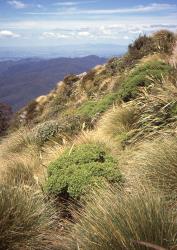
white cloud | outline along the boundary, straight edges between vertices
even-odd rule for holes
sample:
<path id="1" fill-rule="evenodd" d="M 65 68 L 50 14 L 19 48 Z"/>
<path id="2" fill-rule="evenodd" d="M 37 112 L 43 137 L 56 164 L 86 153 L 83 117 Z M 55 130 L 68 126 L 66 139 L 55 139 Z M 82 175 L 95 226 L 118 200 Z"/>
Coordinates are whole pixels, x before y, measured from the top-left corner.
<path id="1" fill-rule="evenodd" d="M 123 14 L 140 13 L 153 12 L 167 10 L 174 10 L 177 6 L 173 4 L 163 4 L 153 3 L 153 4 L 137 6 L 136 7 L 128 8 L 106 9 L 90 10 L 82 11 L 83 13 L 88 14 L 104 14 L 102 15 L 109 14 Z"/>
<path id="2" fill-rule="evenodd" d="M 45 38 L 50 39 L 48 38 L 57 39 L 64 38 L 68 38 L 68 36 L 64 34 L 57 32 L 43 32 L 40 38 Z"/>
<path id="3" fill-rule="evenodd" d="M 20 35 L 8 30 L 0 30 L 0 38 L 16 38 L 20 37 Z"/>
<path id="4" fill-rule="evenodd" d="M 29 6 L 21 1 L 15 0 L 11 0 L 7 2 L 12 6 L 17 9 L 23 9 L 27 7 L 27 6 Z"/>
<path id="5" fill-rule="evenodd" d="M 177 5 L 173 4 L 168 4 L 152 3 L 154 4 L 145 5 L 141 5 L 130 8 L 125 8 L 105 9 L 86 9 L 72 8 L 60 11 L 46 12 L 29 12 L 25 14 L 36 15 L 81 15 L 104 15 L 123 14 L 129 14 L 148 13 L 157 12 L 171 10 L 173 11 L 177 9 Z M 73 6 L 73 3 L 75 2 L 66 2 L 64 3 L 58 3 L 66 7 L 68 3 L 68 6 Z"/>
<path id="6" fill-rule="evenodd" d="M 123 39 L 128 40 L 131 38 L 128 36 L 123 36 Z"/>
<path id="7" fill-rule="evenodd" d="M 78 32 L 78 35 L 82 37 L 87 37 L 91 35 L 90 32 L 86 31 L 82 31 Z"/>
<path id="8" fill-rule="evenodd" d="M 64 7 L 70 6 L 74 6 L 78 5 L 83 4 L 95 3 L 97 1 L 95 0 L 92 1 L 92 0 L 89 1 L 83 1 L 85 2 L 81 1 L 72 1 L 58 2 L 53 4 L 53 5 L 62 6 L 66 6 Z"/>
<path id="9" fill-rule="evenodd" d="M 72 6 L 77 5 L 81 2 L 57 2 L 59 3 L 55 3 L 54 5 L 61 6 Z"/>

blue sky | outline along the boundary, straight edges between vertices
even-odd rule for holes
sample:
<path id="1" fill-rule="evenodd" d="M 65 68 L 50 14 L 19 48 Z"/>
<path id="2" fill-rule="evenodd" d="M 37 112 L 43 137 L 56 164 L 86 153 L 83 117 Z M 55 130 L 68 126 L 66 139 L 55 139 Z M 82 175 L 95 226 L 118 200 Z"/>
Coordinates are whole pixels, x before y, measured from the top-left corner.
<path id="1" fill-rule="evenodd" d="M 130 43 L 140 34 L 144 33 L 148 34 L 160 29 L 165 28 L 175 31 L 177 30 L 177 4 L 176 0 L 160 0 L 148 1 L 132 0 L 75 0 L 64 1 L 62 0 L 0 0 L 0 46 L 50 46 L 68 44 L 80 44 L 95 43 L 99 44 L 103 43 L 108 44 L 118 44 L 125 45 Z"/>

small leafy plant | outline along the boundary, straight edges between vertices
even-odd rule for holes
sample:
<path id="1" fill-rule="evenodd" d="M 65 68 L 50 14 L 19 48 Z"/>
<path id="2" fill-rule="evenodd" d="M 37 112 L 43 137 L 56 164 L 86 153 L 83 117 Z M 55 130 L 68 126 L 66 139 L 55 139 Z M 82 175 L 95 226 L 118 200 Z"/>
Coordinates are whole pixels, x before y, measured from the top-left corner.
<path id="1" fill-rule="evenodd" d="M 57 122 L 58 121 L 52 120 L 54 121 L 47 121 L 43 123 L 38 125 L 38 126 L 33 129 L 34 138 L 37 143 L 37 144 L 42 145 L 47 141 L 53 137 L 57 134 L 58 131 L 59 133 L 59 126 Z"/>

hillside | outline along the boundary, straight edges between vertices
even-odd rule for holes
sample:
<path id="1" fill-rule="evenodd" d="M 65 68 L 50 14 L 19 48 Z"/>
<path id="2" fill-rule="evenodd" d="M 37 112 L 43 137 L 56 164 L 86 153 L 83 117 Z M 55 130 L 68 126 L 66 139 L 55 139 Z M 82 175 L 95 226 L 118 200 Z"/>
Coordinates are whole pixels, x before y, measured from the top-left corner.
<path id="1" fill-rule="evenodd" d="M 98 64 L 102 64 L 106 62 L 106 59 L 95 56 L 88 56 L 81 58 L 67 58 L 45 59 L 39 59 L 35 58 L 10 61 L 4 61 L 0 62 L 0 98 L 1 102 L 7 103 L 12 106 L 14 110 L 20 109 L 30 101 L 40 95 L 46 94 L 48 92 L 54 87 L 57 82 L 63 79 L 65 75 L 72 73 L 77 74 L 87 71 L 91 68 Z"/>
<path id="2" fill-rule="evenodd" d="M 86 73 L 68 75 L 60 82 L 47 95 L 39 96 L 16 113 L 6 137 L 2 138 L 0 145 L 1 183 L 0 202 L 0 249 L 25 250 L 113 250 L 117 249 L 126 250 L 173 250 L 177 249 L 177 214 L 176 210 L 177 200 L 177 80 L 177 35 L 167 30 L 162 30 L 150 36 L 140 36 L 129 46 L 126 54 L 120 58 L 113 58 L 103 65 L 96 66 Z"/>
<path id="3" fill-rule="evenodd" d="M 10 124 L 10 123 L 12 116 L 12 112 L 11 107 L 5 104 L 1 103 L 0 104 L 0 136 L 4 135 Z"/>

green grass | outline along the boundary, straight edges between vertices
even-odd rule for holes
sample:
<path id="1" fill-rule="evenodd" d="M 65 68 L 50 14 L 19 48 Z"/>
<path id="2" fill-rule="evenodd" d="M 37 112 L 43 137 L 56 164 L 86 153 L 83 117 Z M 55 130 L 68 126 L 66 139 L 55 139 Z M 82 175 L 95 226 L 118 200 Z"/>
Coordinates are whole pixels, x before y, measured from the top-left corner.
<path id="1" fill-rule="evenodd" d="M 162 80 L 163 76 L 169 75 L 170 71 L 172 70 L 171 66 L 163 62 L 159 61 L 156 61 L 152 62 L 148 62 L 135 68 L 124 81 L 119 92 L 120 97 L 125 101 L 129 101 L 131 99 L 136 97 L 138 93 L 138 87 L 140 87 L 149 86 L 152 82 L 153 81 L 149 78 L 152 78 L 154 82 L 158 82 L 158 83 Z"/>
<path id="2" fill-rule="evenodd" d="M 118 92 L 105 95 L 104 97 L 96 101 L 92 100 L 90 100 L 84 103 L 83 104 L 78 110 L 78 114 L 85 117 L 91 117 L 91 118 L 97 114 L 99 114 L 105 112 L 113 103 L 118 101 L 122 99 L 124 101 L 128 101 L 131 99 L 136 97 L 138 93 L 138 88 L 140 87 L 149 86 L 152 82 L 153 81 L 159 83 L 162 79 L 162 78 L 170 73 L 172 69 L 170 65 L 167 64 L 160 61 L 156 61 L 152 62 L 149 62 L 139 66 L 134 69 L 123 82 Z"/>
<path id="3" fill-rule="evenodd" d="M 118 183 L 121 181 L 122 177 L 118 168 L 117 167 L 118 163 L 107 151 L 103 146 L 94 144 L 81 144 L 83 145 L 76 146 L 71 150 L 67 150 L 54 162 L 49 166 L 48 171 L 48 175 L 47 188 L 48 192 L 57 195 L 66 197 L 79 198 L 83 195 L 88 193 L 90 189 L 95 185 L 101 185 L 102 182 L 107 181 L 113 183 Z"/>
<path id="4" fill-rule="evenodd" d="M 93 101 L 91 100 L 84 103 L 83 104 L 78 110 L 78 114 L 82 116 L 88 117 L 92 117 L 91 118 L 97 114 L 99 114 L 105 112 L 113 103 L 118 101 L 119 100 L 119 96 L 118 93 L 111 93 L 106 95 L 102 98 L 96 101 Z"/>

